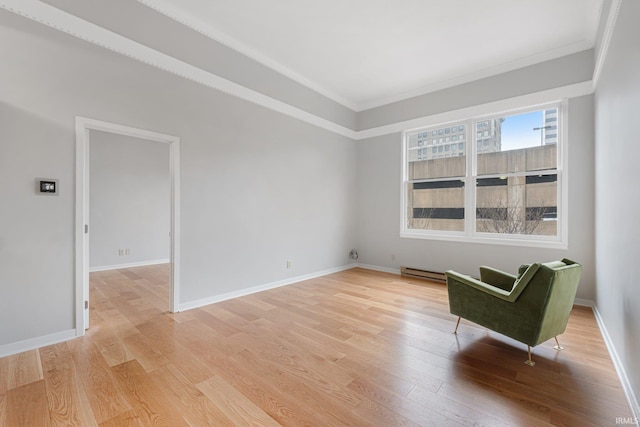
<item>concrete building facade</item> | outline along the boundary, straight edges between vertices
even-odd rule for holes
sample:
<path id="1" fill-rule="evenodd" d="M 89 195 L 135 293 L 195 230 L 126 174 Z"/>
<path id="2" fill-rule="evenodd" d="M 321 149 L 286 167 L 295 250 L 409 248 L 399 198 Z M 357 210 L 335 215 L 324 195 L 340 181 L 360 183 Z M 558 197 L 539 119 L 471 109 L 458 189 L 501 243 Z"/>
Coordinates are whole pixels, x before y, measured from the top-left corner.
<path id="1" fill-rule="evenodd" d="M 557 145 L 549 144 L 544 146 L 497 152 L 479 153 L 477 161 L 478 175 L 475 183 L 476 201 L 475 224 L 477 232 L 516 234 L 557 235 L 558 189 L 558 177 L 555 171 L 557 163 Z M 465 212 L 465 180 L 466 156 L 409 162 L 409 180 L 414 182 L 409 184 L 407 198 L 408 228 L 443 231 L 464 231 L 465 219 L 469 213 Z M 513 171 L 523 172 L 514 176 Z"/>

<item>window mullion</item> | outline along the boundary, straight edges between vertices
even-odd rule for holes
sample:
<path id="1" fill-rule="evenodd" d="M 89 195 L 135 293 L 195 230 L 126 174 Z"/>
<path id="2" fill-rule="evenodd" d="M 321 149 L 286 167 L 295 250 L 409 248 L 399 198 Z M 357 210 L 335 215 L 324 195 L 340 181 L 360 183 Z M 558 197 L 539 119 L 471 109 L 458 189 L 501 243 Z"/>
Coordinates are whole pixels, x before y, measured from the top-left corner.
<path id="1" fill-rule="evenodd" d="M 476 157 L 477 151 L 476 142 L 474 137 L 475 133 L 474 120 L 470 119 L 466 122 L 467 134 L 467 147 L 470 147 L 467 151 L 467 163 L 465 203 L 465 231 L 468 236 L 472 236 L 475 235 L 476 190 L 476 177 L 475 179 L 477 164 Z"/>

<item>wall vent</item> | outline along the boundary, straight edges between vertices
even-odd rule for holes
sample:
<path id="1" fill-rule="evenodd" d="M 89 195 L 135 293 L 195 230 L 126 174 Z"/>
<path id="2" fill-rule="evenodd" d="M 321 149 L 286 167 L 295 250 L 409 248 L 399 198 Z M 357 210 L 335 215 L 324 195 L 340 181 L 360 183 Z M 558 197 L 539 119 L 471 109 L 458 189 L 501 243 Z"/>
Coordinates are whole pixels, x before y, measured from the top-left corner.
<path id="1" fill-rule="evenodd" d="M 419 278 L 427 280 L 441 282 L 446 284 L 446 276 L 444 273 L 425 270 L 408 267 L 401 267 L 401 275 L 415 278 Z"/>

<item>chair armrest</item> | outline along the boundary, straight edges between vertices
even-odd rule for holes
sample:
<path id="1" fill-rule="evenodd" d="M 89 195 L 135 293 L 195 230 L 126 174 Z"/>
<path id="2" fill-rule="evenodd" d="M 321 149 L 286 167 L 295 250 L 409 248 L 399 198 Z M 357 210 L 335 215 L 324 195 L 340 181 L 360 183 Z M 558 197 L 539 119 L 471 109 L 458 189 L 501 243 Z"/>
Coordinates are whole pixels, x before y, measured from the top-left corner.
<path id="1" fill-rule="evenodd" d="M 502 289 L 506 291 L 511 291 L 516 280 L 517 276 L 489 267 L 484 266 L 480 266 L 480 279 L 482 282 L 490 284 L 494 286 Z"/>
<path id="2" fill-rule="evenodd" d="M 540 263 L 533 263 L 519 279 L 515 280 L 512 289 L 508 290 L 503 289 L 473 278 L 469 276 L 461 274 L 451 270 L 446 272 L 447 282 L 451 279 L 476 289 L 497 298 L 510 302 L 515 302 L 537 272 L 541 265 Z"/>
<path id="3" fill-rule="evenodd" d="M 528 266 L 528 267 L 516 281 L 510 293 L 510 297 L 512 301 L 515 301 L 529 283 L 536 273 L 541 266 L 541 263 L 534 263 Z"/>
<path id="4" fill-rule="evenodd" d="M 450 279 L 465 285 L 469 286 L 494 297 L 510 302 L 510 292 L 500 288 L 465 275 L 450 270 L 445 273 L 447 277 L 447 283 L 449 284 Z"/>

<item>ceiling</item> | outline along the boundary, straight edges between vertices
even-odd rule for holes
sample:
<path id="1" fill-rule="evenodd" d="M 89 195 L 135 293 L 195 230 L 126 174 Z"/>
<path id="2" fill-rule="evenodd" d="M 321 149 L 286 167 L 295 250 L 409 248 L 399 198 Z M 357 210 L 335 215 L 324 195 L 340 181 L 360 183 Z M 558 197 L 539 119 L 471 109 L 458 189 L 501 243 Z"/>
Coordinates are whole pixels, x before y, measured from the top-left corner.
<path id="1" fill-rule="evenodd" d="M 358 0 L 334 0 L 312 1 L 288 0 L 138 0 L 209 35 L 215 39 L 353 109 L 358 111 L 592 48 L 595 43 L 603 0 Z"/>

